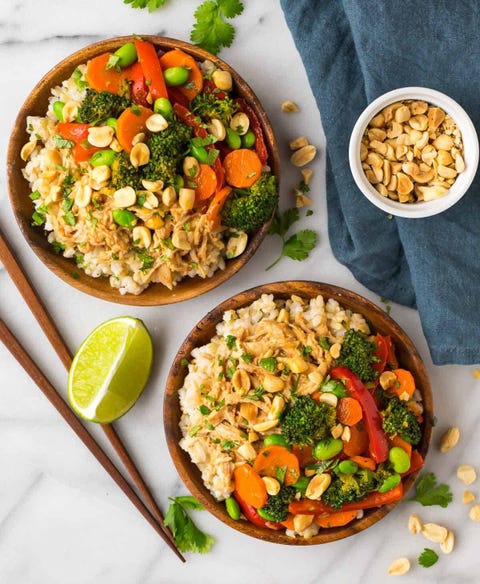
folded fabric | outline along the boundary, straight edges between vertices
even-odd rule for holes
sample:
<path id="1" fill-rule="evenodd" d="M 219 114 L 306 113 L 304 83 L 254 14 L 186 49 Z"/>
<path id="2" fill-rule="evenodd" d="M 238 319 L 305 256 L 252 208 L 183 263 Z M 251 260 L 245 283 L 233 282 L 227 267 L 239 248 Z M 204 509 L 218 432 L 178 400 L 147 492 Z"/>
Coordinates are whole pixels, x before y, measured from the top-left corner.
<path id="1" fill-rule="evenodd" d="M 435 0 L 390 2 L 366 0 L 281 0 L 286 20 L 303 61 L 320 111 L 327 142 L 327 191 L 329 234 L 332 250 L 337 259 L 351 270 L 356 279 L 381 296 L 418 309 L 434 364 L 470 364 L 480 362 L 480 184 L 478 177 L 461 201 L 442 214 L 424 219 L 392 218 L 372 205 L 361 193 L 353 181 L 348 162 L 348 145 L 351 132 L 360 113 L 376 97 L 395 88 L 407 86 L 425 86 L 444 92 L 460 103 L 471 117 L 476 127 L 480 129 L 480 101 L 477 81 L 480 77 L 480 36 L 478 32 L 480 4 L 474 0 L 457 2 Z"/>

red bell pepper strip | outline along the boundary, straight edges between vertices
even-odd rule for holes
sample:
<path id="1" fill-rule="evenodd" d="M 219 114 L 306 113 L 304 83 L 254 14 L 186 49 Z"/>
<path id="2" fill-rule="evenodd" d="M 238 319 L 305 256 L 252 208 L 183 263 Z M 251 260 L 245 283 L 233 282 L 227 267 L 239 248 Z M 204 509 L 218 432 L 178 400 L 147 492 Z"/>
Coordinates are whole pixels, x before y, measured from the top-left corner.
<path id="1" fill-rule="evenodd" d="M 376 350 L 373 354 L 378 360 L 371 365 L 373 369 L 378 372 L 378 377 L 384 370 L 387 362 L 388 356 L 389 351 L 387 341 L 382 335 L 378 334 L 375 337 L 374 341 L 377 346 Z"/>
<path id="2" fill-rule="evenodd" d="M 75 142 L 79 142 L 88 138 L 88 130 L 91 125 L 87 124 L 71 122 L 58 122 L 56 129 L 59 135 L 68 140 Z"/>
<path id="3" fill-rule="evenodd" d="M 189 101 L 187 97 L 183 93 L 179 91 L 177 87 L 171 86 L 173 87 L 167 87 L 168 97 L 173 104 L 177 103 L 186 108 L 189 106 Z"/>
<path id="4" fill-rule="evenodd" d="M 168 95 L 163 73 L 157 53 L 153 44 L 136 38 L 134 41 L 139 61 L 142 68 L 144 78 L 151 95 L 154 100 L 161 97 L 168 98 Z"/>
<path id="5" fill-rule="evenodd" d="M 194 133 L 196 137 L 205 138 L 208 133 L 205 128 L 201 127 L 195 119 L 194 114 L 187 108 L 176 102 L 173 107 L 175 113 L 180 121 L 194 129 Z"/>
<path id="6" fill-rule="evenodd" d="M 385 337 L 384 337 L 387 343 L 388 349 L 388 353 L 387 362 L 392 369 L 397 369 L 399 365 L 397 357 L 396 357 L 394 345 L 391 336 L 387 336 Z"/>
<path id="7" fill-rule="evenodd" d="M 141 64 L 137 61 L 130 66 L 123 70 L 124 77 L 130 81 L 131 81 L 131 89 L 130 87 L 132 101 L 137 104 L 146 107 L 151 107 L 151 104 L 149 104 L 147 98 L 149 91 L 149 89 L 146 83 Z"/>
<path id="8" fill-rule="evenodd" d="M 215 173 L 217 180 L 216 192 L 218 192 L 222 189 L 225 184 L 224 174 L 224 170 L 221 162 L 219 157 L 217 157 L 212 167 Z"/>
<path id="9" fill-rule="evenodd" d="M 351 371 L 346 367 L 340 366 L 333 369 L 330 373 L 331 378 L 342 381 L 345 385 L 351 397 L 355 398 L 359 401 L 363 411 L 365 424 L 369 438 L 369 451 L 371 456 L 377 464 L 383 462 L 387 459 L 389 450 L 387 437 L 382 427 L 382 419 L 373 397 L 359 378 Z"/>
<path id="10" fill-rule="evenodd" d="M 214 96 L 218 99 L 225 99 L 227 93 L 218 89 L 213 82 L 209 79 L 204 79 L 202 93 L 207 94 L 208 94 L 214 93 Z"/>
<path id="11" fill-rule="evenodd" d="M 327 513 L 331 513 L 336 510 L 319 500 L 311 500 L 306 498 L 298 501 L 294 501 L 290 503 L 288 508 L 289 512 L 295 515 L 299 514 L 316 515 Z"/>
<path id="12" fill-rule="evenodd" d="M 245 113 L 248 117 L 250 122 L 250 129 L 255 133 L 255 150 L 262 164 L 265 165 L 268 159 L 268 152 L 265 145 L 262 128 L 257 115 L 247 102 L 242 98 L 237 98 L 234 102 L 239 104 L 241 112 Z"/>
<path id="13" fill-rule="evenodd" d="M 94 153 L 102 149 L 89 144 L 85 139 L 83 141 L 76 143 L 73 149 L 73 155 L 74 159 L 77 163 L 82 162 L 88 161 Z"/>
<path id="14" fill-rule="evenodd" d="M 401 474 L 402 477 L 408 476 L 408 475 L 413 473 L 422 468 L 424 464 L 424 460 L 422 456 L 418 451 L 419 450 L 413 450 L 412 452 L 409 470 L 404 473 Z"/>
<path id="15" fill-rule="evenodd" d="M 244 501 L 235 490 L 233 494 L 237 501 L 243 513 L 249 522 L 257 526 L 271 529 L 276 530 L 283 529 L 283 526 L 279 523 L 277 523 L 265 520 L 259 515 L 254 507 Z"/>

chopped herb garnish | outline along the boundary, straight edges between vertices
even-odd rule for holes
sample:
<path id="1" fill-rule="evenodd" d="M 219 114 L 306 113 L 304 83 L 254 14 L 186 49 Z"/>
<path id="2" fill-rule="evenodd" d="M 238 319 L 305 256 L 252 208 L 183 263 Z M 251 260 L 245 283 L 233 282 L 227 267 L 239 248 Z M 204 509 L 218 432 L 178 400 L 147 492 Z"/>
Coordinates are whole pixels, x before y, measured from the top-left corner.
<path id="1" fill-rule="evenodd" d="M 245 353 L 247 354 L 242 354 L 241 357 L 242 360 L 247 363 L 251 363 L 253 359 L 253 355 L 249 353 Z"/>
<path id="2" fill-rule="evenodd" d="M 198 432 L 201 428 L 201 426 L 199 425 L 195 425 L 189 430 L 188 434 L 190 437 L 194 437 Z"/>
<path id="3" fill-rule="evenodd" d="M 74 142 L 70 140 L 68 140 L 57 134 L 56 134 L 52 136 L 52 138 L 56 147 L 60 149 L 68 149 L 73 148 L 74 144 Z"/>
<path id="4" fill-rule="evenodd" d="M 229 440 L 225 440 L 222 444 L 222 450 L 227 451 L 231 450 L 231 449 L 235 448 L 236 445 L 235 442 Z"/>
<path id="5" fill-rule="evenodd" d="M 453 496 L 448 485 L 446 484 L 437 484 L 437 480 L 434 473 L 425 473 L 419 478 L 415 486 L 416 492 L 415 496 L 407 500 L 414 501 L 421 503 L 424 506 L 431 506 L 438 505 L 444 508 L 453 500 Z"/>
<path id="6" fill-rule="evenodd" d="M 232 335 L 227 335 L 227 337 L 225 337 L 225 341 L 228 349 L 231 350 L 235 347 L 236 343 L 236 337 Z"/>
<path id="7" fill-rule="evenodd" d="M 188 366 L 189 364 L 189 360 L 186 358 L 182 358 L 181 361 L 181 365 L 184 366 Z"/>
<path id="8" fill-rule="evenodd" d="M 76 218 L 72 212 L 70 211 L 64 214 L 64 221 L 67 225 L 71 226 L 75 226 L 76 222 Z"/>
<path id="9" fill-rule="evenodd" d="M 262 397 L 264 395 L 268 392 L 265 391 L 262 386 L 257 386 L 253 391 L 245 396 L 248 400 L 249 399 L 253 401 L 259 401 Z"/>
<path id="10" fill-rule="evenodd" d="M 37 190 L 33 192 L 29 195 L 29 197 L 33 202 L 41 197 L 41 193 Z"/>
<path id="11" fill-rule="evenodd" d="M 262 358 L 260 361 L 260 366 L 264 369 L 272 373 L 274 373 L 276 369 L 277 365 L 277 361 L 275 357 L 265 357 L 267 358 Z"/>
<path id="12" fill-rule="evenodd" d="M 51 244 L 53 248 L 55 253 L 58 254 L 62 251 L 64 251 L 66 248 L 65 244 L 56 241 L 52 241 Z"/>
<path id="13" fill-rule="evenodd" d="M 318 340 L 319 345 L 325 350 L 327 351 L 329 350 L 331 346 L 329 341 L 327 337 L 320 337 Z"/>
<path id="14" fill-rule="evenodd" d="M 202 413 L 202 415 L 207 415 L 211 413 L 211 409 L 204 405 L 201 405 L 199 408 L 200 413 Z"/>

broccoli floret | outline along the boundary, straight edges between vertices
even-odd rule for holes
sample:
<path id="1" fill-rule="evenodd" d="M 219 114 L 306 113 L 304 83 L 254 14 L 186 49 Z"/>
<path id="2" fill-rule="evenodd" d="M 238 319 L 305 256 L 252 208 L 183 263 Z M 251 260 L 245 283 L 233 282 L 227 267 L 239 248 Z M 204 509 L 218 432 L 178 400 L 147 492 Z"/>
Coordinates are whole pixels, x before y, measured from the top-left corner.
<path id="1" fill-rule="evenodd" d="M 276 207 L 278 202 L 278 193 L 277 184 L 275 176 L 269 173 L 262 173 L 261 177 L 248 189 L 239 191 L 233 191 L 227 199 L 222 211 L 222 222 L 225 226 L 247 231 L 251 231 L 259 227 L 270 218 Z"/>
<path id="2" fill-rule="evenodd" d="M 398 397 L 393 397 L 388 400 L 388 406 L 381 413 L 383 420 L 383 430 L 390 436 L 394 436 L 398 433 L 402 439 L 413 445 L 417 445 L 420 441 L 422 435 L 420 425 L 415 414 L 409 408 L 405 401 L 400 400 Z"/>
<path id="3" fill-rule="evenodd" d="M 303 445 L 308 445 L 327 436 L 331 427 L 335 425 L 336 421 L 336 409 L 329 405 L 323 402 L 319 403 L 309 396 L 300 396 L 294 401 L 293 405 L 285 415 L 282 421 L 281 430 L 283 436 L 290 444 Z"/>
<path id="4" fill-rule="evenodd" d="M 214 118 L 220 119 L 224 124 L 228 124 L 233 114 L 237 111 L 239 106 L 232 99 L 227 96 L 223 99 L 219 99 L 212 93 L 202 94 L 200 93 L 191 101 L 190 106 L 192 112 L 203 119 L 210 120 Z"/>
<path id="5" fill-rule="evenodd" d="M 378 372 L 371 365 L 377 361 L 374 352 L 378 349 L 375 343 L 368 340 L 366 335 L 362 332 L 351 329 L 345 333 L 339 358 L 337 360 L 337 365 L 342 365 L 348 368 L 360 378 L 363 382 L 373 381 L 377 378 Z"/>
<path id="6" fill-rule="evenodd" d="M 110 117 L 117 117 L 130 105 L 130 101 L 126 98 L 106 91 L 98 92 L 92 89 L 88 88 L 86 92 L 86 96 L 80 108 L 78 113 L 80 120 L 84 123 L 95 125 L 104 120 Z"/>
<path id="7" fill-rule="evenodd" d="M 282 486 L 278 494 L 269 496 L 266 505 L 258 510 L 259 515 L 264 519 L 268 521 L 279 522 L 283 521 L 287 518 L 288 512 L 288 505 L 294 500 L 296 493 L 296 489 L 292 486 Z"/>
<path id="8" fill-rule="evenodd" d="M 192 135 L 192 129 L 186 125 L 177 120 L 172 120 L 166 129 L 161 132 L 153 134 L 147 142 L 150 152 L 150 160 L 148 164 L 143 167 L 143 175 L 146 180 L 161 180 L 166 184 L 172 184 L 179 164 L 186 154 L 188 150 L 188 143 Z"/>
<path id="9" fill-rule="evenodd" d="M 375 472 L 367 469 L 360 469 L 354 474 L 349 474 L 337 473 L 337 476 L 332 475 L 332 481 L 330 485 L 322 496 L 322 502 L 330 506 L 338 509 L 345 503 L 359 501 L 371 492 L 377 490 L 387 477 L 393 473 L 385 466 L 381 464 Z"/>
<path id="10" fill-rule="evenodd" d="M 142 175 L 140 171 L 134 168 L 130 161 L 128 153 L 122 151 L 116 158 L 111 167 L 111 186 L 115 189 L 119 189 L 129 185 L 136 190 L 142 189 Z"/>

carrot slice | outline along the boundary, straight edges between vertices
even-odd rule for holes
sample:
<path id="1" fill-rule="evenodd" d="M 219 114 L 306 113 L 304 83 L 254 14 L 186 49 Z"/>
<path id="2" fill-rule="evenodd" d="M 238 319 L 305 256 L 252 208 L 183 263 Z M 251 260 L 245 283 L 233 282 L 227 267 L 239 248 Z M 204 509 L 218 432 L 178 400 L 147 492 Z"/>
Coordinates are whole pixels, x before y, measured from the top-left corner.
<path id="1" fill-rule="evenodd" d="M 215 171 L 207 164 L 199 164 L 199 173 L 194 179 L 195 184 L 197 185 L 195 189 L 196 197 L 197 202 L 207 199 L 213 195 L 217 187 L 217 177 Z"/>
<path id="2" fill-rule="evenodd" d="M 304 468 L 307 464 L 315 462 L 315 460 L 312 456 L 312 445 L 301 446 L 293 445 L 292 448 L 292 453 L 297 457 L 299 461 L 300 467 Z"/>
<path id="3" fill-rule="evenodd" d="M 362 419 L 363 415 L 362 409 L 359 401 L 354 398 L 349 397 L 345 397 L 340 399 L 337 408 L 337 413 L 338 421 L 343 424 L 349 426 L 353 426 L 359 422 Z"/>
<path id="4" fill-rule="evenodd" d="M 411 458 L 412 452 L 412 445 L 404 440 L 398 435 L 397 435 L 390 439 L 390 443 L 392 447 L 395 446 L 399 447 L 406 451 L 410 458 Z"/>
<path id="5" fill-rule="evenodd" d="M 146 83 L 149 88 L 150 93 L 153 99 L 162 98 L 168 98 L 168 94 L 158 56 L 154 45 L 146 41 L 135 39 L 134 41 L 138 57 Z"/>
<path id="6" fill-rule="evenodd" d="M 231 152 L 225 157 L 223 165 L 224 166 L 226 182 L 233 187 L 242 188 L 249 188 L 257 181 L 261 174 L 262 168 L 262 164 L 258 156 L 253 150 L 245 149 L 239 149 Z"/>
<path id="7" fill-rule="evenodd" d="M 128 152 L 130 152 L 132 148 L 132 140 L 137 134 L 146 130 L 146 120 L 154 113 L 149 109 L 138 105 L 133 108 L 131 107 L 124 110 L 117 120 L 117 138 L 121 146 Z"/>
<path id="8" fill-rule="evenodd" d="M 349 441 L 344 443 L 344 447 L 343 451 L 348 457 L 357 456 L 363 454 L 367 450 L 369 442 L 368 441 L 368 434 L 361 424 L 359 424 L 350 427 L 350 432 L 351 436 Z"/>
<path id="9" fill-rule="evenodd" d="M 255 508 L 261 508 L 266 504 L 268 497 L 265 484 L 257 472 L 248 464 L 244 464 L 235 468 L 234 473 L 235 490 L 244 501 Z"/>
<path id="10" fill-rule="evenodd" d="M 294 521 L 294 516 L 293 514 L 289 514 L 286 519 L 286 520 L 281 522 L 281 526 L 282 524 L 285 528 L 293 531 L 294 529 L 294 524 L 293 519 Z"/>
<path id="11" fill-rule="evenodd" d="M 88 60 L 85 77 L 91 88 L 95 89 L 97 91 L 106 91 L 117 94 L 122 93 L 126 88 L 124 72 L 120 71 L 117 71 L 114 67 L 106 70 L 107 63 L 112 54 L 110 53 L 105 53 Z"/>
<path id="12" fill-rule="evenodd" d="M 299 463 L 298 458 L 285 447 L 277 445 L 271 445 L 260 450 L 254 462 L 253 468 L 261 475 L 277 478 L 279 472 L 285 472 L 284 485 L 290 485 L 296 482 L 300 475 Z"/>
<path id="13" fill-rule="evenodd" d="M 372 458 L 360 456 L 353 456 L 352 455 L 351 460 L 356 463 L 359 467 L 367 469 L 374 471 L 376 468 L 376 464 L 374 460 Z"/>
<path id="14" fill-rule="evenodd" d="M 203 85 L 203 76 L 193 57 L 178 49 L 174 49 L 167 52 L 160 58 L 160 65 L 163 70 L 173 67 L 182 67 L 190 69 L 190 73 L 185 86 L 179 86 L 177 89 L 191 101 L 202 89 Z"/>
<path id="15" fill-rule="evenodd" d="M 92 146 L 85 139 L 84 141 L 76 143 L 73 149 L 73 156 L 76 163 L 88 161 L 95 152 L 101 150 L 101 148 Z"/>
<path id="16" fill-rule="evenodd" d="M 320 515 L 315 518 L 315 523 L 323 528 L 340 527 L 345 525 L 349 523 L 355 519 L 357 515 L 358 511 L 356 510 L 352 510 L 348 511 L 341 511 L 324 515 Z"/>
<path id="17" fill-rule="evenodd" d="M 410 371 L 403 369 L 396 369 L 392 371 L 397 376 L 397 381 L 390 390 L 393 390 L 396 395 L 400 396 L 405 393 L 407 393 L 410 399 L 412 397 L 415 390 L 415 381 Z"/>
<path id="18" fill-rule="evenodd" d="M 232 189 L 228 186 L 221 189 L 216 193 L 209 206 L 206 214 L 208 219 L 214 223 L 214 225 L 218 227 L 220 224 L 220 212 L 226 200 Z"/>

